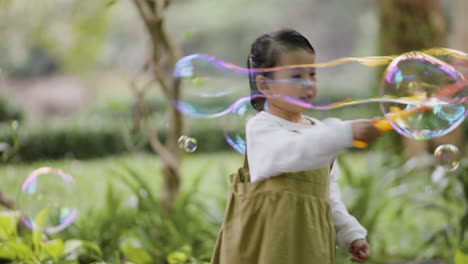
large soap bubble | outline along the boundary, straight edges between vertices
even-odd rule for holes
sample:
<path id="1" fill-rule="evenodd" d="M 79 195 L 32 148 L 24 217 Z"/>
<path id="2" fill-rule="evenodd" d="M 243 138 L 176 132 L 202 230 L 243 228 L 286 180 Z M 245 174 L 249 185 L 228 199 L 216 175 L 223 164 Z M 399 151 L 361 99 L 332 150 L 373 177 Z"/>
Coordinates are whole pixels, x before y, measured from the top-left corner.
<path id="1" fill-rule="evenodd" d="M 174 75 L 181 83 L 180 97 L 178 101 L 174 102 L 178 110 L 185 115 L 193 117 L 216 117 L 225 114 L 225 110 L 235 101 L 247 93 L 247 83 L 248 70 L 232 65 L 213 56 L 202 54 L 194 54 L 180 59 L 175 66 Z"/>
<path id="2" fill-rule="evenodd" d="M 222 126 L 224 130 L 224 135 L 226 140 L 231 147 L 238 152 L 244 155 L 246 150 L 245 131 L 245 126 L 248 120 L 257 114 L 257 112 L 252 106 L 250 102 L 250 98 L 247 97 L 237 101 L 233 106 L 231 112 L 223 117 L 222 122 Z"/>
<path id="3" fill-rule="evenodd" d="M 386 103 L 381 103 L 381 108 L 384 114 L 401 111 L 411 112 L 411 114 L 401 116 L 395 119 L 389 119 L 389 121 L 396 131 L 407 137 L 422 140 L 434 138 L 447 134 L 458 126 L 464 119 L 467 113 L 466 108 L 463 104 L 463 100 L 466 96 L 467 91 L 466 86 L 466 82 L 462 74 L 452 66 L 436 58 L 421 52 L 408 52 L 396 58 L 390 63 L 385 72 L 382 82 L 381 95 L 389 97 L 404 98 L 415 103 L 403 104 L 390 102 Z M 411 111 L 420 109 L 419 111 Z"/>
<path id="4" fill-rule="evenodd" d="M 22 219 L 25 225 L 31 229 L 45 232 L 51 234 L 56 233 L 66 228 L 73 223 L 77 216 L 78 212 L 77 186 L 73 177 L 59 169 L 46 167 L 42 167 L 31 172 L 22 185 L 21 190 L 18 195 L 17 200 L 17 204 L 22 214 Z"/>

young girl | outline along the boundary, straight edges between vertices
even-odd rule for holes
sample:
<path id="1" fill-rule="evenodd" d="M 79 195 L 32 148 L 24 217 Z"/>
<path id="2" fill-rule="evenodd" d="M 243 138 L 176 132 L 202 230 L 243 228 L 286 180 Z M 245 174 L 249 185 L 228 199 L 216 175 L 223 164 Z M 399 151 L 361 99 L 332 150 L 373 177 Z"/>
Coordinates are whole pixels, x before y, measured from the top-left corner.
<path id="1" fill-rule="evenodd" d="M 251 87 L 253 107 L 260 112 L 248 121 L 246 127 L 247 152 L 244 167 L 231 176 L 232 187 L 224 221 L 219 234 L 213 258 L 211 264 L 335 264 L 336 245 L 349 251 L 353 256 L 351 261 L 365 263 L 370 255 L 370 248 L 365 239 L 367 232 L 347 211 L 341 199 L 339 188 L 336 182 L 340 171 L 334 159 L 341 150 L 352 146 L 353 139 L 370 143 L 380 134 L 369 120 L 343 121 L 336 119 L 317 120 L 302 114 L 307 108 L 283 99 L 287 96 L 310 104 L 317 94 L 315 69 L 304 67 L 289 67 L 269 73 L 257 73 L 249 75 Z M 315 63 L 315 51 L 307 39 L 294 30 L 281 30 L 259 36 L 252 45 L 248 61 L 248 68 L 266 68 Z"/>

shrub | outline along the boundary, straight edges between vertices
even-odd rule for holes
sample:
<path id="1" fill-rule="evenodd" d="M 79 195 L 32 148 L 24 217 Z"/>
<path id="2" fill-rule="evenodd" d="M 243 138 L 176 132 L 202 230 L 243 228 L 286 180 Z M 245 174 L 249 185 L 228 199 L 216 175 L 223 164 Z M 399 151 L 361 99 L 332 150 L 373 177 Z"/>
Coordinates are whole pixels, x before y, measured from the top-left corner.
<path id="1" fill-rule="evenodd" d="M 19 109 L 15 107 L 10 103 L 8 101 L 5 97 L 1 96 L 0 97 L 0 122 L 5 122 L 9 120 L 22 120 L 23 116 L 23 114 Z"/>
<path id="2" fill-rule="evenodd" d="M 86 159 L 122 153 L 130 150 L 126 143 L 129 135 L 131 141 L 136 141 L 140 140 L 141 134 L 128 132 L 128 128 L 123 129 L 119 123 L 111 119 L 103 119 L 91 122 L 83 122 L 70 125 L 63 125 L 55 127 L 31 128 L 20 125 L 17 131 L 12 131 L 11 127 L 6 125 L 0 127 L 0 142 L 5 142 L 12 146 L 19 140 L 19 143 L 13 160 L 20 161 L 29 161 L 49 159 L 60 159 L 66 157 L 81 159 Z M 198 147 L 197 152 L 208 152 L 219 151 L 229 149 L 229 145 L 225 141 L 223 134 L 222 128 L 213 126 L 208 122 L 196 122 L 188 136 L 197 139 Z M 146 144 L 141 150 L 151 151 L 149 144 Z M 159 137 L 163 142 L 166 137 L 164 133 L 160 133 Z"/>

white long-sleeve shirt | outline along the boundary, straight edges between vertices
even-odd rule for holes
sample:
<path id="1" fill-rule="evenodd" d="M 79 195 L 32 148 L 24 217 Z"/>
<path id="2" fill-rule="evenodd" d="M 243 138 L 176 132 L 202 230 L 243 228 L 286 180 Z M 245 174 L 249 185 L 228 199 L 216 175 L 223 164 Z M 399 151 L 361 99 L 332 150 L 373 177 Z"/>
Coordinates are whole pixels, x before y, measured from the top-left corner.
<path id="1" fill-rule="evenodd" d="M 301 124 L 292 122 L 262 111 L 248 121 L 246 127 L 246 136 L 250 177 L 252 182 L 263 180 L 289 172 L 296 172 L 317 169 L 326 166 L 330 166 L 339 152 L 352 145 L 352 130 L 350 122 L 332 118 L 321 121 L 305 116 L 304 117 L 313 121 L 314 125 Z M 336 181 L 339 176 L 339 167 L 335 161 L 330 176 L 330 203 L 333 220 L 337 235 L 337 245 L 341 248 L 348 249 L 354 240 L 366 237 L 367 232 L 354 217 L 350 215 L 342 201 L 339 187 Z"/>

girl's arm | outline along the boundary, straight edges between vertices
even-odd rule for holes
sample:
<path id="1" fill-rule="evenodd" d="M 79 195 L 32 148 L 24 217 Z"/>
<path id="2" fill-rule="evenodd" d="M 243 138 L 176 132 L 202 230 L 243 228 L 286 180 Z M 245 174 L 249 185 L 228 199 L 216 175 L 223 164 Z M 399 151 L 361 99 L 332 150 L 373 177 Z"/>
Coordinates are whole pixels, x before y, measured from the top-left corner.
<path id="1" fill-rule="evenodd" d="M 356 219 L 356 218 L 349 214 L 341 198 L 341 194 L 339 186 L 336 182 L 338 178 L 340 173 L 338 164 L 335 160 L 332 169 L 330 176 L 330 204 L 332 213 L 333 221 L 336 231 L 337 245 L 341 248 L 348 250 L 352 242 L 358 239 L 365 239 L 367 234 L 367 230 L 363 227 L 360 224 Z"/>
<path id="2" fill-rule="evenodd" d="M 247 155 L 250 168 L 250 174 L 252 181 L 255 181 L 272 177 L 288 172 L 296 172 L 321 168 L 330 164 L 339 151 L 352 146 L 352 133 L 351 122 L 337 119 L 327 119 L 315 125 L 308 127 L 295 130 L 285 126 L 278 121 L 262 118 L 257 116 L 249 120 L 246 127 Z"/>

